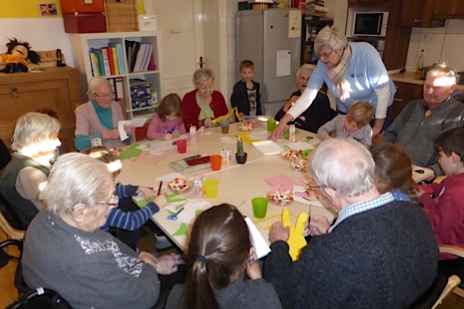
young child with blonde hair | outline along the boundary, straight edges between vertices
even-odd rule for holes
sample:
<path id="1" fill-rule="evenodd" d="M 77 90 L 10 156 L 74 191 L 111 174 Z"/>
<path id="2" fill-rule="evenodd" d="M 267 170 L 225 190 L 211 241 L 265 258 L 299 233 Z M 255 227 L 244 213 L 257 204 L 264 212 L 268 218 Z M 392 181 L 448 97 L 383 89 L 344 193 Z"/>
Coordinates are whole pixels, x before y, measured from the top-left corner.
<path id="1" fill-rule="evenodd" d="M 334 137 L 345 138 L 352 138 L 364 145 L 368 146 L 372 144 L 372 130 L 369 124 L 372 119 L 373 119 L 374 113 L 373 107 L 367 102 L 357 102 L 349 107 L 346 115 L 339 115 L 334 118 L 319 128 L 317 132 L 318 137 L 322 140 L 326 140 L 332 137 L 330 132 L 335 132 Z"/>

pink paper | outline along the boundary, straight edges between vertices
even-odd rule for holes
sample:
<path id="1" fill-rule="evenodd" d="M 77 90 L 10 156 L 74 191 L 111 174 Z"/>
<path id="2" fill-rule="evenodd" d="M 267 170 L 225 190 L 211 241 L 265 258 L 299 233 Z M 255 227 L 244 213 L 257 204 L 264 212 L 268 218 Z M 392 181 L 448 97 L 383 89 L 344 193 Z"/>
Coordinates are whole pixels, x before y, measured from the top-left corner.
<path id="1" fill-rule="evenodd" d="M 275 190 L 288 191 L 293 194 L 293 185 L 295 184 L 292 178 L 282 175 L 276 175 L 278 176 L 273 176 L 266 179 L 264 180 Z"/>
<path id="2" fill-rule="evenodd" d="M 154 155 L 149 152 L 145 151 L 144 151 L 137 157 L 135 157 L 131 158 L 131 160 L 138 163 L 154 165 L 161 161 L 176 151 L 168 151 L 163 154 L 158 155 Z"/>

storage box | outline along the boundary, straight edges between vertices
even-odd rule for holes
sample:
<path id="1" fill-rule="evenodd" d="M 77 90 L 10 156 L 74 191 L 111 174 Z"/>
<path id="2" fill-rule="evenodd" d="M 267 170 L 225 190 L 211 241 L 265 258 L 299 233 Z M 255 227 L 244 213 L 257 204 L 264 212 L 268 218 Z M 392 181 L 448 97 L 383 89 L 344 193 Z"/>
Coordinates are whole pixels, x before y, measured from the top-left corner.
<path id="1" fill-rule="evenodd" d="M 140 79 L 130 79 L 130 91 L 132 104 L 132 108 L 138 108 L 147 107 L 152 105 L 151 84 L 150 82 Z"/>
<path id="2" fill-rule="evenodd" d="M 139 17 L 138 15 L 139 29 L 140 31 L 144 31 L 157 30 L 157 16 L 155 15 L 140 15 Z"/>
<path id="3" fill-rule="evenodd" d="M 125 32 L 138 31 L 139 27 L 137 15 L 136 0 L 126 0 L 122 1 L 118 0 L 104 0 L 104 8 L 106 23 L 106 27 L 108 32 Z"/>
<path id="4" fill-rule="evenodd" d="M 106 32 L 106 28 L 105 17 L 103 13 L 67 13 L 63 15 L 63 20 L 66 33 L 93 33 Z"/>
<path id="5" fill-rule="evenodd" d="M 103 4 L 103 0 L 61 0 L 60 2 L 61 6 L 61 10 L 63 14 L 66 13 L 73 13 L 77 12 L 82 13 L 102 13 L 104 10 Z"/>

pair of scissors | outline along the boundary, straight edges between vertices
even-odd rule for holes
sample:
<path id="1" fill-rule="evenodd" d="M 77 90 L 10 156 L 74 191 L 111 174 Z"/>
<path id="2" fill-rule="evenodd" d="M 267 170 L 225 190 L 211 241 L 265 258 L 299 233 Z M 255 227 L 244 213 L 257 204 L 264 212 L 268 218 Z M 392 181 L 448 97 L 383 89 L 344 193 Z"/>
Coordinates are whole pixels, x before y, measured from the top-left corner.
<path id="1" fill-rule="evenodd" d="M 173 214 L 168 215 L 167 219 L 172 221 L 176 221 L 178 218 L 178 214 L 182 211 L 183 211 L 185 207 L 183 207 L 175 213 Z"/>

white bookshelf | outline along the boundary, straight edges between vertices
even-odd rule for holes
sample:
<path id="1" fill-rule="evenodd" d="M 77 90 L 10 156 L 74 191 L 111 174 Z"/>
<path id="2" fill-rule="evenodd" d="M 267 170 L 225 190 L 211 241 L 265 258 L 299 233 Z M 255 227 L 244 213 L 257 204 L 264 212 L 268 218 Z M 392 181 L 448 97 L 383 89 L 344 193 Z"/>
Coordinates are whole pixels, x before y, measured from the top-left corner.
<path id="1" fill-rule="evenodd" d="M 74 61 L 76 67 L 80 73 L 81 89 L 83 98 L 87 98 L 87 83 L 90 78 L 94 76 L 91 63 L 90 52 L 91 48 L 98 49 L 109 46 L 107 45 L 117 43 L 122 44 L 124 57 L 125 74 L 102 76 L 108 79 L 122 78 L 123 82 L 123 100 L 120 101 L 128 119 L 139 117 L 150 117 L 156 112 L 157 104 L 147 107 L 133 108 L 132 101 L 130 94 L 130 80 L 135 79 L 140 79 L 145 80 L 151 83 L 151 91 L 156 92 L 158 103 L 162 98 L 163 91 L 162 84 L 162 74 L 160 68 L 162 64 L 161 53 L 161 44 L 160 31 L 140 31 L 136 32 L 115 32 L 99 33 L 77 34 L 69 34 L 70 38 Z M 145 43 L 153 45 L 153 56 L 155 60 L 156 69 L 142 72 L 130 72 L 128 65 L 125 44 L 125 40 L 132 41 L 136 41 L 142 44 Z"/>

